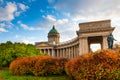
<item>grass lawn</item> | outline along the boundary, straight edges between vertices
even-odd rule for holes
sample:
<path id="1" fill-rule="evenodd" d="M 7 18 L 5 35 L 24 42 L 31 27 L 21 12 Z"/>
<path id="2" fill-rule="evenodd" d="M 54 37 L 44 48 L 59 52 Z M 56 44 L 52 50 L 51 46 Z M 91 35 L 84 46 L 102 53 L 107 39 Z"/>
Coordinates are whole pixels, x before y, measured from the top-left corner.
<path id="1" fill-rule="evenodd" d="M 9 70 L 7 69 L 9 68 L 1 68 L 0 71 L 0 80 L 68 80 L 66 76 L 52 76 L 50 77 L 51 76 L 47 77 L 41 77 L 27 76 L 13 76 Z"/>

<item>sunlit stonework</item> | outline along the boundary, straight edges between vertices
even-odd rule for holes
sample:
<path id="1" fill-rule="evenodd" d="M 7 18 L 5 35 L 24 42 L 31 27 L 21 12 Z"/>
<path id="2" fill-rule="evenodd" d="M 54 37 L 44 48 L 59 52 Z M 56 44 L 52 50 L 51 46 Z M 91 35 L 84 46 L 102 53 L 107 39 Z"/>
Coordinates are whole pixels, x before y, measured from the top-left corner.
<path id="1" fill-rule="evenodd" d="M 48 54 L 49 56 L 60 57 L 74 58 L 80 55 L 87 53 L 91 51 L 90 46 L 90 44 L 96 43 L 100 43 L 101 45 L 101 49 L 106 49 L 108 48 L 107 41 L 107 36 L 111 33 L 113 32 L 114 28 L 115 27 L 111 27 L 111 21 L 109 20 L 104 20 L 102 21 L 88 22 L 84 23 L 80 23 L 79 26 L 79 31 L 76 31 L 77 35 L 77 37 L 68 41 L 60 43 L 60 35 L 58 31 L 56 30 L 54 26 L 53 27 L 49 32 L 48 35 L 48 42 L 36 42 L 35 44 L 38 49 L 45 54 Z"/>

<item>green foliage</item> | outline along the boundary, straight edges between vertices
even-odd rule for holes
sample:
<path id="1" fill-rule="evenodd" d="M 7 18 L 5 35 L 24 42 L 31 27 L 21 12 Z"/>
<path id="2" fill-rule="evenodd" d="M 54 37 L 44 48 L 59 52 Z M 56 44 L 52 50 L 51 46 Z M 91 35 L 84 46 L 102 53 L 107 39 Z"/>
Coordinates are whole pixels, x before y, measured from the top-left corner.
<path id="1" fill-rule="evenodd" d="M 120 80 L 120 54 L 115 51 L 111 50 L 101 50 L 103 51 L 98 51 L 94 53 L 90 54 L 86 54 L 79 57 L 71 60 L 67 63 L 65 68 L 67 75 L 70 75 L 68 76 L 72 78 L 70 79 L 81 80 Z"/>
<path id="2" fill-rule="evenodd" d="M 18 58 L 12 62 L 11 61 L 10 67 L 9 67 L 13 74 L 16 75 L 29 75 L 40 76 L 44 76 L 57 75 L 61 75 L 65 74 L 64 68 L 65 64 L 68 60 L 69 59 L 63 58 L 58 58 L 46 56 L 30 56 L 26 57 L 22 57 Z"/>
<path id="3" fill-rule="evenodd" d="M 44 55 L 41 53 L 40 52 L 38 49 L 37 50 L 35 46 L 31 44 L 17 43 L 13 43 L 9 41 L 8 42 L 0 44 L 0 66 L 8 66 L 10 62 L 18 57 L 26 56 L 35 55 Z"/>
<path id="4" fill-rule="evenodd" d="M 51 76 L 47 77 L 41 77 L 27 76 L 14 76 L 10 74 L 12 73 L 8 70 L 5 70 L 1 71 L 0 69 L 0 80 L 67 80 L 66 77 L 67 76 L 55 76 L 49 77 Z"/>

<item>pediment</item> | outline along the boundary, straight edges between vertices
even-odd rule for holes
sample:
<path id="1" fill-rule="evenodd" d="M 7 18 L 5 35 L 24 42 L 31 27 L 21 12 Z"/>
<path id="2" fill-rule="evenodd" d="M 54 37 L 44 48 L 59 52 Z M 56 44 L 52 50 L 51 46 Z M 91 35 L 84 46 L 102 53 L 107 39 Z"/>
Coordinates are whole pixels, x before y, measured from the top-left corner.
<path id="1" fill-rule="evenodd" d="M 49 44 L 45 43 L 39 43 L 38 47 L 39 46 L 44 47 L 51 46 Z"/>

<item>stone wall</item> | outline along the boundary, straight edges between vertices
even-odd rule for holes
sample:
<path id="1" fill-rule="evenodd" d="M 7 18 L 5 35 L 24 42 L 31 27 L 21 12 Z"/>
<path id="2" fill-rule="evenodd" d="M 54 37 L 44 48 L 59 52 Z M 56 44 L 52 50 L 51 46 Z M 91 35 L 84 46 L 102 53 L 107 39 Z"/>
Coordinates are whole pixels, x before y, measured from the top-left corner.
<path id="1" fill-rule="evenodd" d="M 111 26 L 111 21 L 109 20 L 105 20 L 103 21 L 97 21 L 93 22 L 81 23 L 79 25 L 81 31 L 84 30 L 95 29 L 99 28 L 97 29 L 104 28 L 110 28 Z"/>

